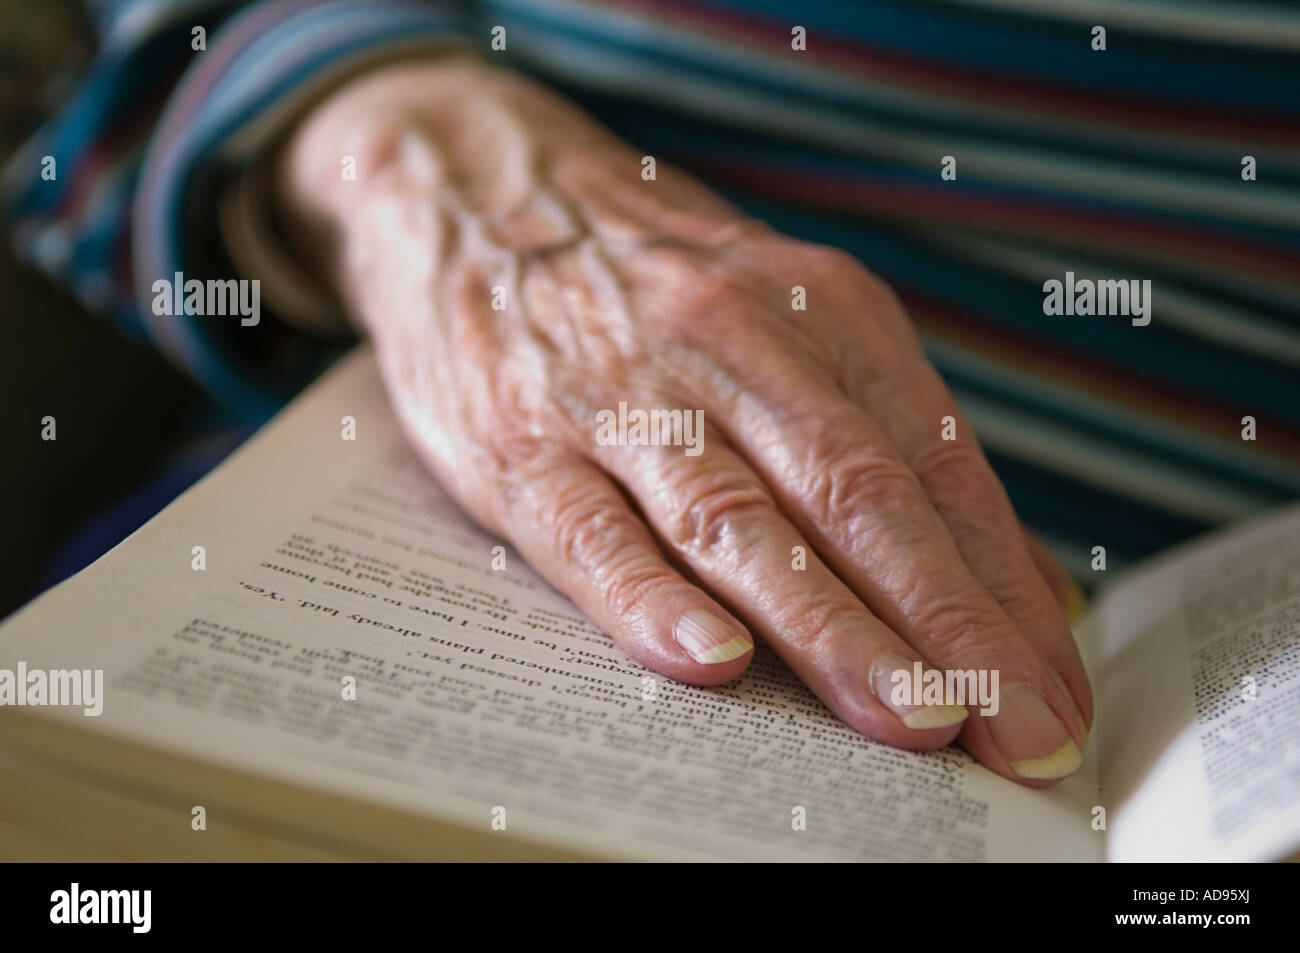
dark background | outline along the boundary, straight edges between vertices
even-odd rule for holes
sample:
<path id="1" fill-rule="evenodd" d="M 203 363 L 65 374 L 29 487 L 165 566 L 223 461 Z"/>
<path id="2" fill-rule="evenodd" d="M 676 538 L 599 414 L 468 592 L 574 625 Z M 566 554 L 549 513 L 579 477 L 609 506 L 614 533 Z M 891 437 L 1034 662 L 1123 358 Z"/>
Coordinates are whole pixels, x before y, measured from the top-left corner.
<path id="1" fill-rule="evenodd" d="M 51 562 L 66 538 L 159 469 L 180 445 L 203 399 L 197 388 L 153 351 L 128 341 L 104 320 L 86 310 L 70 293 L 16 259 L 6 233 L 0 241 L 0 323 L 4 330 L 0 352 L 0 434 L 4 435 L 0 469 L 0 553 L 0 618 L 33 597 L 40 582 L 53 582 Z M 0 0 L 0 163 L 5 163 L 53 105 L 60 102 L 79 66 L 86 61 L 94 45 L 81 0 Z M 40 421 L 46 414 L 56 417 L 57 441 L 42 441 Z"/>

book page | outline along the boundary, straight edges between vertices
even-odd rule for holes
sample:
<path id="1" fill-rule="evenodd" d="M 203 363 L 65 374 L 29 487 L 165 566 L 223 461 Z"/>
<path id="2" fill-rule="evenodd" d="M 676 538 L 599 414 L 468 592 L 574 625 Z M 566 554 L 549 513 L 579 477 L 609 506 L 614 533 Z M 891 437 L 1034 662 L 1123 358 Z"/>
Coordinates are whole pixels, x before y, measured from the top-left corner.
<path id="1" fill-rule="evenodd" d="M 842 724 L 765 648 L 742 678 L 719 689 L 698 689 L 670 681 L 631 661 L 505 546 L 505 570 L 492 567 L 495 540 L 465 518 L 411 454 L 387 403 L 371 353 L 363 349 L 349 357 L 217 470 L 104 558 L 0 626 L 0 669 L 103 669 L 103 714 L 90 718 L 73 708 L 40 708 L 42 716 L 318 790 L 336 791 L 495 836 L 519 836 L 600 857 L 660 859 L 917 860 L 1102 859 L 1104 835 L 1091 829 L 1092 808 L 1098 801 L 1096 764 L 1091 755 L 1077 776 L 1049 791 L 1033 791 L 996 777 L 956 748 L 922 755 L 873 743 Z M 343 417 L 355 418 L 355 441 L 340 438 Z M 195 547 L 203 547 L 205 568 L 195 569 Z"/>
<path id="2" fill-rule="evenodd" d="M 1224 535 L 1210 544 L 1194 544 L 1126 575 L 1096 606 L 1102 630 L 1101 665 L 1096 683 L 1105 724 L 1100 740 L 1104 802 L 1108 810 L 1111 860 L 1265 860 L 1286 857 L 1300 845 L 1300 507 L 1292 507 Z"/>

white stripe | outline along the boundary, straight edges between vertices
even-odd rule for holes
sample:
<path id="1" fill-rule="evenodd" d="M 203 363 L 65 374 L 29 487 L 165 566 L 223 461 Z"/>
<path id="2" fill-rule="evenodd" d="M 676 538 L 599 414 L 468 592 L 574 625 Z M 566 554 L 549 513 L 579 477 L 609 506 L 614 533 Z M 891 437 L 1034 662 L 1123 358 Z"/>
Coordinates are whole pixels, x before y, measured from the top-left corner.
<path id="1" fill-rule="evenodd" d="M 928 114 L 932 119 L 974 122 L 987 118 L 1023 126 L 1027 115 L 1023 110 L 891 85 L 818 66 L 812 57 L 791 56 L 781 57 L 747 47 L 713 39 L 708 35 L 616 10 L 594 10 L 589 4 L 567 0 L 547 0 L 546 4 L 562 16 L 581 17 L 584 24 L 596 24 L 612 38 L 658 46 L 694 60 L 766 80 L 776 79 L 792 86 L 855 100 L 867 107 L 890 109 L 905 115 Z M 1235 170 L 1241 159 L 1241 148 L 1201 136 L 1146 130 L 1088 119 L 1064 113 L 1033 112 L 1032 119 L 1036 132 L 1105 137 L 1108 146 L 1182 148 L 1196 148 L 1198 159 L 1216 158 Z M 1300 156 L 1296 152 L 1256 147 L 1252 153 L 1260 165 L 1283 172 L 1300 170 Z M 539 0 L 503 0 L 497 6 L 529 8 Z"/>
<path id="2" fill-rule="evenodd" d="M 1072 479 L 1176 513 L 1207 522 L 1223 522 L 1247 516 L 1275 505 L 1273 498 L 1247 491 L 1232 483 L 1199 474 L 1057 424 L 1049 424 L 1038 417 L 954 388 L 953 393 L 972 425 L 981 444 L 987 448 L 1063 474 Z"/>
<path id="3" fill-rule="evenodd" d="M 1190 335 L 1224 347 L 1300 367 L 1300 334 L 1277 324 L 1269 324 L 1230 304 L 1210 300 L 1168 285 L 1153 283 L 1152 321 L 1173 327 Z M 925 229 L 916 229 L 931 243 L 957 256 L 984 267 L 1025 278 L 1038 290 L 1045 279 L 1063 276 L 1066 270 L 1074 271 L 1077 277 L 1096 279 L 1140 278 L 1140 275 L 1116 273 L 1117 265 L 1108 265 L 1083 257 L 1062 257 L 1044 252 L 1032 251 L 1014 243 L 963 234 Z"/>
<path id="4" fill-rule="evenodd" d="M 1155 33 L 1163 37 L 1287 50 L 1300 50 L 1300 17 L 1296 11 L 1242 2 L 1203 2 L 1196 0 L 1053 0 L 1049 3 L 1038 0 L 948 0 L 970 6 L 999 9 L 1036 17 L 1070 18 L 1091 25 L 1118 26 Z"/>
<path id="5" fill-rule="evenodd" d="M 1300 198 L 1292 191 L 1252 182 L 1248 189 L 1217 184 L 1210 179 L 1167 170 L 1140 170 L 1114 161 L 1074 159 L 1062 154 L 1027 148 L 1006 149 L 957 136 L 938 138 L 926 135 L 900 132 L 869 118 L 844 116 L 832 109 L 766 93 L 760 95 L 742 85 L 688 74 L 647 62 L 625 52 L 608 52 L 585 44 L 550 36 L 535 45 L 529 38 L 515 38 L 516 48 L 554 75 L 607 92 L 616 88 L 621 95 L 664 103 L 677 110 L 765 130 L 779 129 L 784 136 L 856 151 L 863 155 L 900 161 L 918 168 L 933 168 L 937 179 L 941 155 L 959 155 L 962 172 L 1013 186 L 1043 188 L 1054 192 L 1129 202 L 1139 207 L 1217 215 L 1228 219 L 1292 228 L 1300 217 Z"/>
<path id="6" fill-rule="evenodd" d="M 103 48 L 128 49 L 141 45 L 142 41 L 155 35 L 168 26 L 188 20 L 192 26 L 202 25 L 192 22 L 198 17 L 203 16 L 222 6 L 214 0 L 135 0 L 118 11 L 101 44 Z"/>
<path id="7" fill-rule="evenodd" d="M 1277 459 L 1249 451 L 1230 442 L 1216 440 L 1199 431 L 1158 417 L 1137 415 L 1128 406 L 1070 385 L 1061 384 L 982 357 L 922 334 L 926 349 L 944 369 L 955 369 L 961 374 L 1006 385 L 1009 381 L 1033 396 L 1007 395 L 1003 400 L 1015 402 L 1047 399 L 1067 406 L 1102 426 L 1111 426 L 1131 433 L 1136 441 L 1155 445 L 1181 447 L 1182 451 L 1222 460 L 1225 464 L 1239 466 L 1300 494 L 1300 467 L 1286 464 Z M 1043 414 L 1055 413 L 1049 405 L 1041 410 Z"/>

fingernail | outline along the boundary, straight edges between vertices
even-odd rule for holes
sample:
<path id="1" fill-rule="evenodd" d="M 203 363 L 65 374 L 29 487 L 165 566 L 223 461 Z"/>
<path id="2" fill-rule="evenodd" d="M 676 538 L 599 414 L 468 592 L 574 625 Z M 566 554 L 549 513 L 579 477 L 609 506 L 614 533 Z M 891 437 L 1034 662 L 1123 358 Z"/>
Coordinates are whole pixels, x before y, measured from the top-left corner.
<path id="1" fill-rule="evenodd" d="M 989 730 L 992 740 L 1017 775 L 1025 779 L 1048 780 L 1062 778 L 1074 772 L 1082 763 L 1082 753 L 1063 725 L 1036 689 L 1024 682 L 1015 682 L 1002 687 L 999 713 L 990 718 Z"/>
<path id="2" fill-rule="evenodd" d="M 1088 611 L 1089 605 L 1087 598 L 1078 583 L 1071 578 L 1068 582 L 1064 610 L 1068 621 L 1072 626 L 1078 623 Z"/>
<path id="3" fill-rule="evenodd" d="M 709 612 L 702 610 L 690 610 L 679 617 L 673 628 L 673 636 L 680 646 L 696 661 L 705 664 L 716 664 L 732 660 L 753 649 L 753 643 L 747 634 L 738 632 L 735 628 Z"/>
<path id="4" fill-rule="evenodd" d="M 1086 747 L 1088 736 L 1088 730 L 1076 703 L 1073 698 L 1073 694 L 1057 669 L 1052 666 L 1048 665 L 1048 669 L 1059 689 L 1073 708 L 1078 729 L 1077 738 L 1082 745 Z"/>
<path id="5" fill-rule="evenodd" d="M 894 652 L 886 652 L 876 657 L 872 665 L 870 681 L 873 692 L 884 706 L 896 714 L 906 727 L 914 729 L 929 729 L 947 727 L 962 721 L 970 714 L 962 705 L 930 705 L 913 703 L 922 686 L 916 684 L 916 663 Z M 896 671 L 905 673 L 905 677 L 895 675 Z"/>

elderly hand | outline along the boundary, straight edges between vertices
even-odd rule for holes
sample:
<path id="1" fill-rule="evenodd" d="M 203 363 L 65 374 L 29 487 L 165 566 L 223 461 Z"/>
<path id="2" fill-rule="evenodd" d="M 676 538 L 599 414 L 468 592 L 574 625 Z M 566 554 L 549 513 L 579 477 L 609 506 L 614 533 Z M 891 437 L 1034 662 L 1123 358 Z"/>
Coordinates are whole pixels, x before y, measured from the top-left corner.
<path id="1" fill-rule="evenodd" d="M 1077 769 L 1093 712 L 1089 682 L 1060 606 L 1016 517 L 947 389 L 928 362 L 895 295 L 847 254 L 780 236 L 660 162 L 650 179 L 642 156 L 536 83 L 476 62 L 448 59 L 387 66 L 350 82 L 316 107 L 290 139 L 279 163 L 281 214 L 322 239 L 307 251 L 374 342 L 394 405 L 424 460 L 469 514 L 506 539 L 636 660 L 670 677 L 698 685 L 725 684 L 745 670 L 758 632 L 838 717 L 873 739 L 916 750 L 946 745 L 955 738 L 991 770 L 1022 783 L 1043 786 Z M 911 672 L 918 661 L 928 670 L 998 672 L 997 714 L 896 694 L 895 672 Z M 653 411 L 683 411 L 676 445 L 647 445 L 609 422 Z M 358 181 L 341 181 L 340 156 L 356 157 Z"/>

